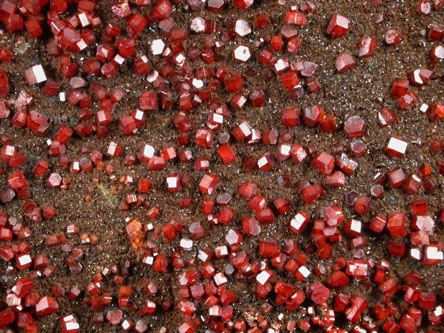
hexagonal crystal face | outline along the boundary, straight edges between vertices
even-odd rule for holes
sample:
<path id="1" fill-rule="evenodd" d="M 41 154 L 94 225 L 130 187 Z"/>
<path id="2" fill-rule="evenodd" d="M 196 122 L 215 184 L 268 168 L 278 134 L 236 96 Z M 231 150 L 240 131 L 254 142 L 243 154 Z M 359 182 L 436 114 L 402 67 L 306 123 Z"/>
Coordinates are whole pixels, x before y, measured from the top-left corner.
<path id="1" fill-rule="evenodd" d="M 235 22 L 235 33 L 241 37 L 243 37 L 251 33 L 252 31 L 251 27 L 248 22 L 242 19 L 240 19 Z"/>
<path id="2" fill-rule="evenodd" d="M 234 59 L 239 61 L 244 62 L 248 61 L 251 56 L 250 50 L 247 46 L 241 45 L 234 49 L 233 53 L 233 57 Z"/>
<path id="3" fill-rule="evenodd" d="M 163 52 L 165 47 L 165 43 L 160 39 L 154 39 L 151 44 L 150 49 L 153 55 L 159 55 Z"/>

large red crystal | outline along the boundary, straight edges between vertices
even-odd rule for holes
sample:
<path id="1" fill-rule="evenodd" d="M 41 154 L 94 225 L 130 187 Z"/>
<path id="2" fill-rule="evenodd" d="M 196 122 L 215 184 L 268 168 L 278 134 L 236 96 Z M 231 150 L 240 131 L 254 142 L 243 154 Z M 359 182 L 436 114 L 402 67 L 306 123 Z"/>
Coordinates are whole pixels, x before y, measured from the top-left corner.
<path id="1" fill-rule="evenodd" d="M 327 34 L 335 38 L 339 38 L 343 37 L 348 30 L 349 28 L 349 19 L 343 16 L 338 14 L 334 14 L 330 20 L 330 21 L 327 28 Z"/>
<path id="2" fill-rule="evenodd" d="M 0 97 L 7 97 L 7 96 L 9 93 L 10 87 L 8 78 L 7 74 L 4 70 L 0 70 Z"/>
<path id="3" fill-rule="evenodd" d="M 348 118 L 344 124 L 344 130 L 347 136 L 350 137 L 357 137 L 362 136 L 364 129 L 365 122 L 364 121 L 360 116 L 353 116 Z"/>
<path id="4" fill-rule="evenodd" d="M 49 296 L 44 296 L 36 305 L 36 314 L 37 316 L 41 316 L 58 312 L 59 306 L 55 299 Z"/>
<path id="5" fill-rule="evenodd" d="M 330 296 L 330 290 L 324 285 L 320 282 L 315 282 L 308 286 L 307 293 L 308 296 L 315 304 L 319 304 L 326 303 Z"/>
<path id="6" fill-rule="evenodd" d="M 319 154 L 316 157 L 311 160 L 311 165 L 320 172 L 324 174 L 330 174 L 334 168 L 335 160 L 333 156 L 327 153 L 323 152 Z"/>
<path id="7" fill-rule="evenodd" d="M 210 195 L 214 193 L 220 180 L 218 176 L 213 174 L 207 174 L 202 177 L 202 178 L 199 184 L 199 189 L 203 192 Z"/>

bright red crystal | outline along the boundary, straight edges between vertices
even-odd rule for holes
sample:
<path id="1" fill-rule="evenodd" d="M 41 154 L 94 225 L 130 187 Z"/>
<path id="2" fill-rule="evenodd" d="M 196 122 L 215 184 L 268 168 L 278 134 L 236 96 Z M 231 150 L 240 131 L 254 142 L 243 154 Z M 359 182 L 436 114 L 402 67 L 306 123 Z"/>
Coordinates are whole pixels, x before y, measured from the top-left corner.
<path id="1" fill-rule="evenodd" d="M 237 8 L 241 10 L 244 10 L 252 6 L 254 2 L 254 0 L 234 0 L 234 3 Z"/>
<path id="2" fill-rule="evenodd" d="M 250 182 L 246 182 L 240 185 L 237 193 L 241 196 L 248 199 L 255 195 L 257 192 L 257 185 L 254 183 Z"/>
<path id="3" fill-rule="evenodd" d="M 0 70 L 0 97 L 7 97 L 7 96 L 9 93 L 10 87 L 7 74 L 4 70 Z"/>
<path id="4" fill-rule="evenodd" d="M 346 71 L 355 67 L 356 63 L 352 55 L 343 53 L 336 58 L 335 67 L 338 73 L 342 73 Z"/>
<path id="5" fill-rule="evenodd" d="M 116 310 L 111 310 L 107 312 L 106 317 L 106 318 L 111 325 L 117 325 L 121 322 L 123 314 L 122 310 L 118 309 L 114 309 Z"/>
<path id="6" fill-rule="evenodd" d="M 257 90 L 253 90 L 249 95 L 249 98 L 252 104 L 257 107 L 261 107 L 265 105 L 265 94 L 263 90 L 255 89 Z"/>
<path id="7" fill-rule="evenodd" d="M 195 135 L 195 140 L 198 145 L 203 148 L 210 148 L 212 145 L 212 132 L 208 130 L 204 129 L 198 129 Z"/>
<path id="8" fill-rule="evenodd" d="M 397 102 L 397 106 L 402 109 L 411 109 L 416 102 L 418 98 L 418 97 L 415 92 L 409 91 L 408 92 L 399 98 Z"/>
<path id="9" fill-rule="evenodd" d="M 356 200 L 354 207 L 354 209 L 358 214 L 363 215 L 367 215 L 370 208 L 371 202 L 371 198 L 370 198 L 366 196 L 362 196 Z"/>
<path id="10" fill-rule="evenodd" d="M 330 21 L 327 28 L 327 32 L 330 36 L 335 38 L 339 38 L 343 37 L 349 28 L 349 23 L 350 23 L 349 19 L 343 16 L 338 14 L 334 14 L 330 20 Z"/>
<path id="11" fill-rule="evenodd" d="M 330 288 L 339 288 L 337 289 L 343 288 L 347 286 L 349 282 L 349 279 L 347 275 L 341 271 L 336 271 L 327 279 L 327 283 Z"/>
<path id="12" fill-rule="evenodd" d="M 135 36 L 141 32 L 146 26 L 148 23 L 148 19 L 144 16 L 139 13 L 134 14 L 128 18 L 128 32 L 129 36 Z M 161 13 L 159 14 L 162 15 L 162 13 L 166 13 L 167 7 L 165 5 L 163 11 L 160 7 L 157 13 Z"/>
<path id="13" fill-rule="evenodd" d="M 42 35 L 43 35 L 43 31 L 39 23 L 36 19 L 32 18 L 30 18 L 25 22 L 25 26 L 28 32 L 32 38 L 36 38 Z"/>
<path id="14" fill-rule="evenodd" d="M 230 163 L 235 160 L 236 155 L 233 149 L 230 145 L 226 144 L 222 145 L 218 148 L 218 153 L 224 163 L 226 164 Z"/>
<path id="15" fill-rule="evenodd" d="M 306 204 L 309 204 L 313 202 L 318 199 L 318 198 L 324 194 L 324 191 L 321 185 L 309 185 L 303 189 L 301 193 L 304 200 Z"/>
<path id="16" fill-rule="evenodd" d="M 444 59 L 444 46 L 440 45 L 433 47 L 433 49 L 431 51 L 431 55 L 435 60 L 439 61 L 443 59 Z"/>
<path id="17" fill-rule="evenodd" d="M 324 285 L 320 282 L 315 282 L 308 286 L 307 295 L 315 304 L 319 304 L 326 303 L 330 296 L 330 290 Z"/>
<path id="18" fill-rule="evenodd" d="M 277 253 L 279 248 L 279 244 L 277 242 L 273 241 L 260 241 L 259 246 L 259 253 L 263 258 L 267 258 L 272 256 Z"/>
<path id="19" fill-rule="evenodd" d="M 46 296 L 39 300 L 39 301 L 36 305 L 36 314 L 37 316 L 41 316 L 58 312 L 59 308 L 59 306 L 55 299 L 49 296 Z"/>
<path id="20" fill-rule="evenodd" d="M 427 114 L 431 122 L 435 122 L 443 118 L 444 118 L 444 103 L 438 102 L 434 102 L 427 110 Z"/>
<path id="21" fill-rule="evenodd" d="M 16 317 L 14 311 L 11 309 L 9 308 L 2 311 L 0 311 L 0 327 L 2 330 L 5 326 L 13 323 Z"/>
<path id="22" fill-rule="evenodd" d="M 387 176 L 390 184 L 393 188 L 397 188 L 402 186 L 405 182 L 407 178 L 406 177 L 403 170 L 400 168 L 396 168 L 388 172 Z"/>
<path id="23" fill-rule="evenodd" d="M 296 11 L 289 11 L 291 12 L 286 12 L 286 14 L 285 23 L 291 25 L 304 26 L 308 23 L 307 19 L 304 14 Z"/>
<path id="24" fill-rule="evenodd" d="M 307 157 L 307 153 L 303 147 L 299 145 L 296 145 L 292 147 L 290 151 L 290 155 L 292 156 L 293 161 L 297 164 L 302 163 L 303 160 Z"/>
<path id="25" fill-rule="evenodd" d="M 203 192 L 210 195 L 214 193 L 220 180 L 218 176 L 213 174 L 207 174 L 202 177 L 202 178 L 199 184 L 199 189 Z"/>
<path id="26" fill-rule="evenodd" d="M 379 124 L 384 127 L 392 125 L 396 120 L 397 118 L 395 113 L 390 109 L 386 107 L 384 107 L 378 112 L 378 116 Z"/>
<path id="27" fill-rule="evenodd" d="M 330 114 L 326 114 L 319 122 L 319 126 L 320 126 L 322 131 L 325 132 L 332 132 L 337 130 L 338 126 L 335 116 L 333 114 L 329 113 Z"/>
<path id="28" fill-rule="evenodd" d="M 307 214 L 303 212 L 298 212 L 290 222 L 289 227 L 289 228 L 293 233 L 297 234 L 301 234 L 310 220 L 310 218 Z"/>
<path id="29" fill-rule="evenodd" d="M 359 116 L 352 116 L 347 119 L 344 124 L 344 130 L 347 136 L 352 138 L 362 136 L 363 134 L 365 123 L 363 119 Z"/>
<path id="30" fill-rule="evenodd" d="M 355 323 L 359 322 L 361 313 L 363 311 L 367 309 L 369 302 L 364 299 L 360 296 L 356 295 L 351 297 L 350 302 L 351 305 L 345 310 L 346 318 L 354 323 Z"/>
<path id="31" fill-rule="evenodd" d="M 58 13 L 62 13 L 67 10 L 68 4 L 68 0 L 51 0 L 50 3 L 50 8 L 51 12 Z"/>
<path id="32" fill-rule="evenodd" d="M 152 13 L 159 19 L 163 19 L 169 16 L 173 8 L 171 3 L 167 0 L 159 0 L 153 7 L 152 9 Z"/>
<path id="33" fill-rule="evenodd" d="M 16 284 L 14 286 L 12 290 L 17 297 L 22 298 L 31 290 L 34 288 L 34 283 L 28 278 L 21 278 L 23 279 L 18 280 Z"/>
<path id="34" fill-rule="evenodd" d="M 403 212 L 395 212 L 390 215 L 390 216 L 387 223 L 387 229 L 393 237 L 404 237 L 408 234 L 407 233 L 405 226 L 405 215 L 407 215 Z"/>
<path id="35" fill-rule="evenodd" d="M 259 222 L 256 218 L 252 217 L 247 217 L 242 220 L 242 229 L 243 233 L 247 235 L 256 236 L 260 234 L 261 232 L 261 228 Z"/>
<path id="36" fill-rule="evenodd" d="M 238 91 L 242 89 L 243 84 L 243 80 L 241 76 L 238 74 L 232 76 L 224 78 L 224 82 L 226 90 L 230 93 L 233 93 Z"/>
<path id="37" fill-rule="evenodd" d="M 398 30 L 394 29 L 389 29 L 385 34 L 385 43 L 389 45 L 395 45 L 399 44 L 402 40 L 402 36 L 401 34 Z"/>
<path id="38" fill-rule="evenodd" d="M 408 92 L 409 86 L 409 81 L 407 80 L 395 80 L 392 85 L 391 91 L 392 97 L 397 98 L 398 98 L 404 95 Z"/>
<path id="39" fill-rule="evenodd" d="M 323 153 L 318 154 L 316 157 L 311 160 L 311 165 L 320 172 L 324 174 L 330 174 L 334 168 L 335 160 L 333 156 L 327 153 L 321 152 Z"/>
<path id="40" fill-rule="evenodd" d="M 17 172 L 13 174 L 10 174 L 8 177 L 8 184 L 12 189 L 16 190 L 25 189 L 28 187 L 28 183 L 23 173 L 21 172 Z"/>
<path id="41" fill-rule="evenodd" d="M 324 118 L 325 114 L 324 108 L 321 106 L 314 106 L 312 107 L 308 107 L 304 109 L 302 117 L 304 124 L 310 127 L 313 127 Z"/>
<path id="42" fill-rule="evenodd" d="M 288 127 L 295 126 L 299 126 L 300 122 L 299 113 L 299 109 L 295 108 L 289 108 L 282 110 L 282 124 L 285 126 L 290 126 Z"/>
<path id="43" fill-rule="evenodd" d="M 377 45 L 377 39 L 371 36 L 366 36 L 358 43 L 359 49 L 358 56 L 362 58 L 373 56 L 375 52 Z"/>
<path id="44" fill-rule="evenodd" d="M 60 322 L 61 320 L 62 332 L 65 333 L 76 333 L 80 331 L 80 325 L 79 325 L 77 320 L 76 319 L 73 315 L 66 315 L 62 317 L 61 316 Z"/>

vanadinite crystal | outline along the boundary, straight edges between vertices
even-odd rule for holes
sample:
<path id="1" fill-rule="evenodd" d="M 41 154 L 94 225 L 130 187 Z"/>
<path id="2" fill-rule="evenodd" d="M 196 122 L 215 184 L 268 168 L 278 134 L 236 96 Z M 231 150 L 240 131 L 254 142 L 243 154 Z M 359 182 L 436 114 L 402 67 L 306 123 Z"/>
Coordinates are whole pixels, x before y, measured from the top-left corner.
<path id="1" fill-rule="evenodd" d="M 350 23 L 349 19 L 343 16 L 338 14 L 334 14 L 331 18 L 327 28 L 327 34 L 328 34 L 333 37 L 338 38 L 339 38 L 343 37 L 348 30 L 349 28 L 349 23 Z"/>
<path id="2" fill-rule="evenodd" d="M 39 300 L 39 301 L 36 305 L 36 314 L 37 316 L 41 316 L 53 313 L 55 313 L 59 310 L 59 306 L 55 299 L 49 296 L 46 296 Z"/>
<path id="3" fill-rule="evenodd" d="M 352 333 L 444 332 L 443 266 L 444 262 L 444 94 L 444 0 L 337 0 L 182 0 L 0 0 L 0 332 L 8 332 L 227 332 L 307 332 Z"/>

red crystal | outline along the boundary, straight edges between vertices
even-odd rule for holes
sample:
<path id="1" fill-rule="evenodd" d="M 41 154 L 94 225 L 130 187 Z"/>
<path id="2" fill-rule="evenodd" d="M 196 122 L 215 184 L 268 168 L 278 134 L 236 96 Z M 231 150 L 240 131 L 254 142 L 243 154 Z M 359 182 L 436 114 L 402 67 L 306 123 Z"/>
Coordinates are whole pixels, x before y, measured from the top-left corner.
<path id="1" fill-rule="evenodd" d="M 237 8 L 241 10 L 244 10 L 252 6 L 254 2 L 254 0 L 234 0 L 234 3 Z"/>
<path id="2" fill-rule="evenodd" d="M 299 164 L 307 157 L 307 153 L 303 147 L 299 145 L 296 145 L 292 147 L 290 151 L 290 156 L 291 154 L 293 161 L 297 164 Z"/>
<path id="3" fill-rule="evenodd" d="M 197 144 L 201 147 L 206 148 L 210 148 L 212 145 L 212 132 L 208 130 L 202 129 L 198 129 L 195 135 L 195 140 Z"/>
<path id="4" fill-rule="evenodd" d="M 68 6 L 68 0 L 51 0 L 50 3 L 50 11 L 56 13 L 62 13 L 66 11 Z"/>
<path id="5" fill-rule="evenodd" d="M 9 308 L 2 311 L 0 311 L 0 327 L 2 330 L 5 326 L 13 323 L 16 317 L 14 311 L 11 309 Z"/>
<path id="6" fill-rule="evenodd" d="M 360 319 L 361 312 L 365 310 L 368 306 L 368 301 L 367 301 L 360 296 L 356 295 L 355 295 L 351 297 L 350 302 L 351 305 L 345 310 L 346 318 L 354 323 L 357 323 Z"/>
<path id="7" fill-rule="evenodd" d="M 223 163 L 228 164 L 235 160 L 236 155 L 232 147 L 228 144 L 222 144 L 218 149 L 218 153 L 221 158 L 223 162 Z"/>
<path id="8" fill-rule="evenodd" d="M 144 16 L 139 13 L 136 13 L 129 17 L 128 22 L 128 28 L 127 28 L 129 37 L 130 36 L 135 36 L 138 34 L 145 28 L 148 23 L 148 19 Z M 168 10 L 168 5 L 164 6 L 160 6 L 157 11 L 155 15 L 159 14 L 162 15 L 167 13 L 169 9 Z"/>
<path id="9" fill-rule="evenodd" d="M 359 43 L 359 49 L 358 56 L 362 58 L 373 56 L 375 52 L 377 45 L 377 39 L 371 36 L 365 36 Z"/>
<path id="10" fill-rule="evenodd" d="M 152 11 L 152 13 L 159 19 L 163 19 L 169 16 L 169 15 L 172 11 L 173 8 L 171 3 L 167 0 L 160 0 L 153 6 Z"/>
<path id="11" fill-rule="evenodd" d="M 339 38 L 343 37 L 349 28 L 349 19 L 343 16 L 338 14 L 334 14 L 331 19 L 329 23 L 327 28 L 327 32 L 330 36 L 335 38 Z"/>
<path id="12" fill-rule="evenodd" d="M 249 199 L 257 193 L 257 186 L 255 183 L 249 182 L 244 182 L 239 188 L 237 194 L 245 198 Z"/>
<path id="13" fill-rule="evenodd" d="M 199 184 L 199 188 L 202 192 L 207 194 L 210 195 L 214 193 L 219 183 L 219 178 L 217 175 L 211 174 L 207 174 L 202 177 L 202 178 Z"/>
<path id="14" fill-rule="evenodd" d="M 58 312 L 59 306 L 55 299 L 49 296 L 46 296 L 39 300 L 39 301 L 36 305 L 36 314 L 37 316 L 41 316 Z"/>
<path id="15" fill-rule="evenodd" d="M 330 114 L 325 114 L 325 116 L 320 120 L 319 125 L 320 126 L 322 131 L 325 132 L 331 132 L 335 131 L 338 127 L 338 125 L 335 117 L 333 114 L 329 113 Z"/>
<path id="16" fill-rule="evenodd" d="M 21 172 L 17 172 L 13 174 L 10 174 L 8 177 L 8 184 L 12 189 L 16 190 L 25 189 L 28 187 L 28 183 L 23 173 Z"/>
<path id="17" fill-rule="evenodd" d="M 232 76 L 224 78 L 224 82 L 226 89 L 229 93 L 233 93 L 239 91 L 241 88 L 242 90 L 243 82 L 242 77 L 238 74 Z"/>
<path id="18" fill-rule="evenodd" d="M 324 191 L 321 185 L 309 185 L 303 189 L 301 193 L 304 200 L 306 204 L 309 204 L 313 202 L 323 195 Z"/>
<path id="19" fill-rule="evenodd" d="M 7 74 L 4 70 L 0 70 L 0 97 L 7 97 L 7 96 L 9 93 L 10 87 L 8 79 Z"/>
<path id="20" fill-rule="evenodd" d="M 396 114 L 390 109 L 386 107 L 384 107 L 378 112 L 378 116 L 379 124 L 384 127 L 392 125 L 396 120 L 397 118 Z"/>
<path id="21" fill-rule="evenodd" d="M 354 59 L 350 54 L 345 54 L 345 53 L 340 55 L 336 58 L 335 67 L 338 72 L 338 73 L 342 73 L 346 71 L 355 67 L 356 63 Z"/>
<path id="22" fill-rule="evenodd" d="M 111 325 L 118 325 L 121 321 L 123 313 L 122 310 L 118 309 L 114 309 L 116 310 L 111 310 L 107 312 L 106 318 Z"/>
<path id="23" fill-rule="evenodd" d="M 12 290 L 17 297 L 22 298 L 31 290 L 34 288 L 34 283 L 28 278 L 23 278 L 19 280 L 18 280 Z"/>
<path id="24" fill-rule="evenodd" d="M 242 220 L 242 229 L 243 233 L 247 235 L 256 236 L 260 234 L 261 232 L 261 228 L 257 219 L 253 217 L 247 217 Z"/>
<path id="25" fill-rule="evenodd" d="M 259 246 L 259 251 L 260 255 L 264 258 L 267 258 L 272 256 L 277 253 L 279 248 L 279 244 L 277 242 L 273 241 L 260 241 Z"/>
<path id="26" fill-rule="evenodd" d="M 324 118 L 325 114 L 324 108 L 321 106 L 312 106 L 314 107 L 309 107 L 305 108 L 302 116 L 304 124 L 310 127 L 313 127 Z"/>
<path id="27" fill-rule="evenodd" d="M 444 59 L 444 46 L 440 45 L 433 47 L 431 51 L 431 55 L 435 60 L 439 61 L 443 59 Z"/>
<path id="28" fill-rule="evenodd" d="M 335 160 L 333 156 L 327 153 L 323 152 L 319 154 L 316 157 L 311 160 L 311 165 L 320 172 L 324 174 L 330 174 L 334 168 Z"/>
<path id="29" fill-rule="evenodd" d="M 407 233 L 405 226 L 405 215 L 407 215 L 403 212 L 395 212 L 390 215 L 390 216 L 387 223 L 387 228 L 390 233 L 393 237 L 404 237 L 408 234 Z"/>
<path id="30" fill-rule="evenodd" d="M 406 181 L 406 177 L 403 170 L 400 168 L 396 168 L 388 172 L 387 176 L 390 184 L 393 188 L 397 188 L 402 186 L 405 182 Z"/>
<path id="31" fill-rule="evenodd" d="M 304 26 L 306 25 L 308 21 L 304 14 L 296 11 L 289 11 L 291 12 L 286 12 L 285 24 L 292 25 L 300 26 Z"/>
<path id="32" fill-rule="evenodd" d="M 299 113 L 299 109 L 297 108 L 289 108 L 282 110 L 282 123 L 284 126 L 288 126 L 290 127 L 295 126 L 299 126 L 300 122 Z"/>
<path id="33" fill-rule="evenodd" d="M 326 186 L 331 187 L 343 187 L 345 184 L 345 175 L 343 172 L 339 171 L 336 171 L 332 173 L 328 175 L 327 175 L 325 183 Z"/>
<path id="34" fill-rule="evenodd" d="M 330 296 L 330 290 L 324 285 L 320 282 L 315 282 L 308 286 L 307 295 L 315 304 L 319 304 L 326 303 Z"/>
<path id="35" fill-rule="evenodd" d="M 327 279 L 327 283 L 330 288 L 336 288 L 340 289 L 345 287 L 348 285 L 349 281 L 349 280 L 348 276 L 344 273 L 340 271 L 336 271 Z"/>
<path id="36" fill-rule="evenodd" d="M 151 90 L 149 91 L 144 91 L 139 98 L 139 104 L 141 109 L 144 110 L 153 111 L 157 111 L 158 109 L 158 100 L 155 91 Z"/>
<path id="37" fill-rule="evenodd" d="M 411 109 L 416 102 L 418 98 L 416 94 L 414 92 L 410 91 L 408 91 L 408 92 L 399 98 L 397 102 L 397 106 L 402 109 Z"/>
<path id="38" fill-rule="evenodd" d="M 398 30 L 394 29 L 389 29 L 385 34 L 385 43 L 389 45 L 396 45 L 400 43 L 402 39 L 402 35 L 401 34 Z"/>
<path id="39" fill-rule="evenodd" d="M 352 138 L 362 136 L 364 129 L 365 122 L 364 121 L 360 116 L 353 116 L 348 118 L 344 124 L 344 130 L 347 136 Z"/>
<path id="40" fill-rule="evenodd" d="M 392 85 L 391 91 L 392 97 L 397 98 L 398 98 L 404 95 L 408 92 L 409 85 L 409 81 L 407 80 L 395 80 Z"/>
<path id="41" fill-rule="evenodd" d="M 25 26 L 29 33 L 32 38 L 36 38 L 42 35 L 43 35 L 43 31 L 39 23 L 36 19 L 32 18 L 30 18 L 25 22 Z"/>
<path id="42" fill-rule="evenodd" d="M 370 208 L 371 202 L 371 198 L 370 198 L 366 196 L 361 196 L 363 197 L 358 198 L 356 202 L 355 201 L 354 209 L 358 214 L 363 215 L 367 215 Z"/>

